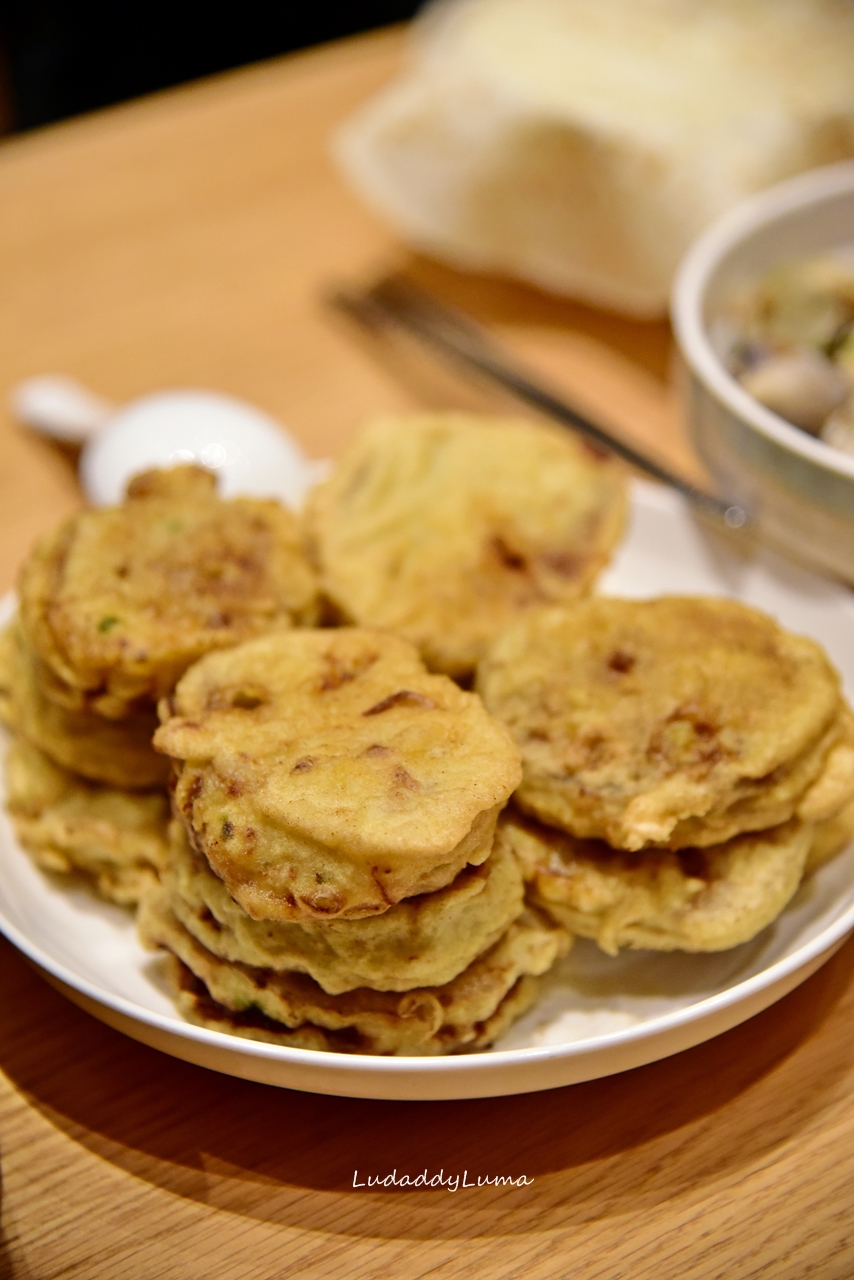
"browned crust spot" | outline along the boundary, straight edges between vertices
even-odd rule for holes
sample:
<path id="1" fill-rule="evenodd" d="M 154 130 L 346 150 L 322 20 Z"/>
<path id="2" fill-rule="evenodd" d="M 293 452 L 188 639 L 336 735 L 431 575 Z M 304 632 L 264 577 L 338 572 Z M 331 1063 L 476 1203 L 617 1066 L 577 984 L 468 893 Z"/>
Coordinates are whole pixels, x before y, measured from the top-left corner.
<path id="1" fill-rule="evenodd" d="M 377 715 L 398 706 L 415 707 L 425 709 L 435 709 L 437 705 L 434 700 L 423 694 L 413 691 L 404 689 L 389 695 L 368 709 L 362 712 L 363 717 Z"/>

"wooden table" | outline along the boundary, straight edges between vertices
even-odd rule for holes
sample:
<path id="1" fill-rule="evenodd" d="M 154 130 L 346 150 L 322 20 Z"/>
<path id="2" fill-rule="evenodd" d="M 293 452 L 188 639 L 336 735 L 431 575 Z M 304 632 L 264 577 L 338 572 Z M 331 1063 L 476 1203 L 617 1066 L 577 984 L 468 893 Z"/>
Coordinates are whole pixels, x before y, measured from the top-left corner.
<path id="1" fill-rule="evenodd" d="M 845 1280 L 854 1274 L 854 943 L 779 1005 L 719 1039 L 667 1061 L 603 1081 L 524 1097 L 443 1104 L 378 1103 L 296 1094 L 217 1076 L 140 1047 L 75 1009 L 36 976 L 9 945 L 0 942 L 0 1168 L 2 1175 L 0 1279 L 270 1280 L 274 1277 L 570 1277 L 574 1280 L 744 1278 Z M 504 282 L 466 277 L 408 255 L 342 186 L 327 153 L 335 122 L 395 72 L 401 37 L 393 32 L 328 47 L 0 144 L 0 389 L 42 371 L 68 372 L 118 401 L 164 386 L 216 387 L 253 400 L 285 420 L 317 456 L 333 452 L 371 412 L 435 403 L 487 403 L 480 391 L 422 369 L 387 365 L 324 307 L 328 283 L 402 269 L 468 305 L 535 364 L 620 428 L 690 466 L 668 378 L 671 345 L 665 324 L 632 324 Z M 9 586 L 31 539 L 80 502 L 70 461 L 3 417 L 0 425 L 0 587 Z M 352 1189 L 354 1171 L 416 1173 L 525 1174 L 528 1187 L 420 1191 Z"/>

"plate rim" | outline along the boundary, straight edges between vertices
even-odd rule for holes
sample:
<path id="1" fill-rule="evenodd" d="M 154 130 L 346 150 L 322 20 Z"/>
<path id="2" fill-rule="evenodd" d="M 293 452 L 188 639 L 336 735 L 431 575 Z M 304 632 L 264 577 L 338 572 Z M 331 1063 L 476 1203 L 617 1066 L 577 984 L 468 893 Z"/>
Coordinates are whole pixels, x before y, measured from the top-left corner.
<path id="1" fill-rule="evenodd" d="M 274 1062 L 322 1065 L 344 1075 L 371 1070 L 395 1074 L 426 1071 L 431 1075 L 462 1074 L 485 1069 L 490 1073 L 535 1062 L 582 1058 L 612 1047 L 635 1044 L 690 1024 L 743 1002 L 786 979 L 841 943 L 854 928 L 854 900 L 845 911 L 809 941 L 752 976 L 708 997 L 625 1028 L 562 1044 L 482 1051 L 466 1054 L 431 1057 L 407 1056 L 353 1055 L 272 1044 L 201 1027 L 180 1018 L 148 1010 L 128 998 L 104 990 L 85 976 L 78 975 L 31 941 L 8 918 L 0 903 L 0 931 L 32 963 L 92 1002 L 159 1031 L 248 1056 Z"/>

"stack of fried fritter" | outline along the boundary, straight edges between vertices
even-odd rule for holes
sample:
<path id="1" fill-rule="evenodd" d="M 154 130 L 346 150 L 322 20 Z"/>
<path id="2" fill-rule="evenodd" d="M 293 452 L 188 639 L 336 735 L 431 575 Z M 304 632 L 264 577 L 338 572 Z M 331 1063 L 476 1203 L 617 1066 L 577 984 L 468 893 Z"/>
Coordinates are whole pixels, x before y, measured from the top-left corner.
<path id="1" fill-rule="evenodd" d="M 698 951 L 727 949 L 751 938 L 775 918 L 794 894 L 808 864 L 828 855 L 850 835 L 854 774 L 852 715 L 841 696 L 838 678 L 818 644 L 785 632 L 764 614 L 732 600 L 665 598 L 649 601 L 598 599 L 532 613 L 500 638 L 481 665 L 477 684 L 488 708 L 508 726 L 522 753 L 524 777 L 513 809 L 502 819 L 499 840 L 523 861 L 531 900 L 578 935 L 593 937 L 611 954 L 621 946 Z"/>
<path id="2" fill-rule="evenodd" d="M 165 863 L 168 804 L 165 788 L 169 764 L 150 744 L 157 723 L 156 702 L 197 657 L 274 627 L 315 618 L 315 578 L 302 553 L 296 521 L 276 503 L 248 500 L 220 501 L 213 474 L 192 466 L 137 476 L 122 506 L 77 514 L 37 545 L 21 574 L 19 617 L 0 639 L 0 716 L 14 734 L 8 765 L 8 805 L 23 844 L 44 867 L 59 871 L 80 870 L 93 878 L 102 894 L 121 903 L 137 902 Z"/>
<path id="3" fill-rule="evenodd" d="M 439 1054 L 489 1045 L 532 1000 L 535 980 L 569 944 L 565 932 L 524 906 L 520 865 L 507 848 L 494 848 L 495 820 L 520 778 L 519 754 L 505 729 L 490 717 L 476 695 L 462 691 L 447 676 L 428 674 L 413 645 L 390 634 L 353 627 L 271 634 L 196 663 L 160 710 L 164 720 L 154 743 L 173 758 L 177 774 L 169 866 L 161 891 L 146 898 L 140 917 L 142 937 L 171 951 L 179 1005 L 194 1022 L 281 1044 L 382 1054 Z"/>
<path id="4" fill-rule="evenodd" d="M 192 1022 L 274 1043 L 364 1053 L 433 1055 L 489 1046 L 532 1001 L 537 980 L 568 947 L 571 933 L 593 937 L 611 954 L 622 946 L 694 951 L 727 949 L 752 937 L 780 914 L 808 868 L 843 845 L 854 827 L 854 721 L 821 648 L 734 601 L 678 598 L 641 602 L 587 597 L 621 532 L 626 501 L 619 468 L 549 428 L 457 414 L 427 414 L 377 422 L 348 449 L 330 480 L 309 497 L 303 526 L 274 502 L 219 500 L 212 475 L 192 466 L 136 477 L 124 506 L 77 515 L 39 545 L 21 575 L 19 617 L 0 639 L 0 716 L 14 732 L 7 773 L 9 804 L 21 840 L 46 868 L 84 871 L 113 900 L 140 904 L 141 937 L 167 951 L 178 1005 Z"/>

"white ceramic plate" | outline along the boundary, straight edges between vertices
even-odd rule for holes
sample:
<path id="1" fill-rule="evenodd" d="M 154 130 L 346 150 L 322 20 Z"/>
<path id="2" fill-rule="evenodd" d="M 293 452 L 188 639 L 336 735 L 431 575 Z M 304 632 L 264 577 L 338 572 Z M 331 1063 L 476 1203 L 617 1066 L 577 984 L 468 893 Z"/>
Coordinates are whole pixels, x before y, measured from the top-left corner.
<path id="1" fill-rule="evenodd" d="M 307 1091 L 372 1098 L 433 1099 L 497 1095 L 551 1088 L 617 1072 L 673 1054 L 725 1031 L 781 998 L 818 968 L 854 928 L 854 844 L 807 882 L 780 918 L 752 942 L 718 955 L 626 953 L 613 960 L 582 940 L 546 980 L 541 999 L 498 1045 L 488 1052 L 438 1059 L 360 1057 L 277 1047 L 191 1026 L 178 1017 L 160 980 L 158 960 L 139 947 L 129 915 L 38 871 L 17 845 L 6 818 L 0 818 L 0 928 L 58 989 L 97 1017 L 137 1039 L 183 1059 L 236 1076 Z M 822 643 L 843 675 L 849 697 L 854 696 L 854 597 L 847 590 L 818 579 L 765 553 L 742 560 L 697 527 L 676 496 L 653 485 L 637 485 L 630 533 L 602 585 L 607 594 L 643 597 L 666 593 L 734 595 L 764 609 L 792 630 L 812 635 Z"/>

